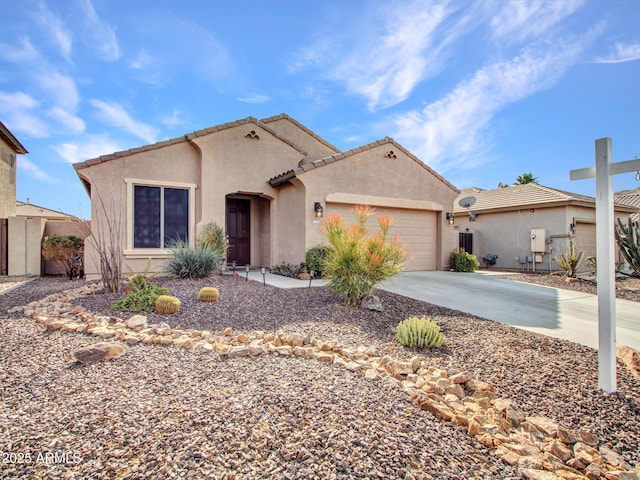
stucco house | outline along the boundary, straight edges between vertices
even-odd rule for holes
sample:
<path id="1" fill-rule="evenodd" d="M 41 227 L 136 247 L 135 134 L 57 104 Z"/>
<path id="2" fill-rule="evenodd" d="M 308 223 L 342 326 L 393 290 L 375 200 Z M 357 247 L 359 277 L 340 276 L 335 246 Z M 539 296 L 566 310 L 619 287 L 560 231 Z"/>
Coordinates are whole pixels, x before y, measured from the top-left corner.
<path id="1" fill-rule="evenodd" d="M 322 217 L 334 211 L 352 218 L 351 209 L 358 204 L 372 205 L 378 213 L 390 213 L 395 219 L 394 230 L 408 247 L 407 270 L 447 268 L 449 252 L 458 244 L 452 228 L 446 220 L 446 213 L 451 211 L 459 190 L 392 139 L 386 138 L 343 152 L 285 113 L 260 120 L 250 117 L 197 131 L 169 140 L 103 156 L 75 164 L 74 168 L 91 198 L 93 236 L 121 246 L 123 263 L 133 271 L 142 271 L 150 258 L 152 270 L 159 270 L 169 257 L 168 246 L 176 237 L 193 243 L 203 225 L 214 222 L 226 229 L 230 245 L 228 260 L 239 265 L 264 266 L 301 262 L 308 248 L 323 242 Z M 86 273 L 96 274 L 94 242 L 86 242 Z M 109 234 L 115 234 L 117 239 L 112 242 Z"/>
<path id="2" fill-rule="evenodd" d="M 29 153 L 26 149 L 4 124 L 0 121 L 0 275 L 7 275 L 9 272 L 9 218 L 15 217 L 16 209 L 17 155 Z"/>
<path id="3" fill-rule="evenodd" d="M 496 254 L 495 268 L 518 269 L 542 271 L 559 270 L 553 259 L 568 246 L 570 237 L 576 249 L 585 253 L 585 258 L 596 255 L 596 215 L 594 198 L 551 188 L 535 183 L 530 183 L 491 190 L 473 188 L 463 190 L 455 201 L 454 222 L 459 237 L 458 246 L 475 255 L 482 266 L 491 268 L 491 264 L 482 260 Z M 626 219 L 638 209 L 615 201 L 615 216 Z M 583 261 L 580 271 L 589 270 L 587 263 Z"/>

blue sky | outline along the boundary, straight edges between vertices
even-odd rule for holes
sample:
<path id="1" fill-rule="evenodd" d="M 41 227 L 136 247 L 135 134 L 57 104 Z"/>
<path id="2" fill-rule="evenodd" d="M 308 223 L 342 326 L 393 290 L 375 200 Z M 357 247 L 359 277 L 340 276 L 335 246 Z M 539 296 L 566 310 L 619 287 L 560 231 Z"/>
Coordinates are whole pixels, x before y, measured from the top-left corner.
<path id="1" fill-rule="evenodd" d="M 249 116 L 261 118 L 286 112 L 343 151 L 390 135 L 459 188 L 474 186 L 490 189 L 531 171 L 543 185 L 594 196 L 594 180 L 569 181 L 569 170 L 594 165 L 594 139 L 612 136 L 614 162 L 640 157 L 640 0 L 560 0 L 342 1 L 244 1 L 226 2 L 150 0 L 58 0 L 54 1 L 0 0 L 0 118 L 31 153 L 19 158 L 17 199 L 88 218 L 91 204 L 72 167 L 72 163 L 182 135 L 203 128 Z M 640 184 L 632 173 L 614 177 L 615 190 L 637 188 Z"/>

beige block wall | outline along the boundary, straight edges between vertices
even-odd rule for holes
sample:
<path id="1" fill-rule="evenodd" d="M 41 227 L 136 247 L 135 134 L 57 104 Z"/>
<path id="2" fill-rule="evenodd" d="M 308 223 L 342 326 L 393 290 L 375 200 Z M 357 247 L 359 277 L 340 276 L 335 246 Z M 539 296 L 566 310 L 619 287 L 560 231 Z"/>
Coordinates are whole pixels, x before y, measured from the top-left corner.
<path id="1" fill-rule="evenodd" d="M 29 275 L 33 275 L 37 276 L 41 275 L 41 244 L 45 227 L 46 220 L 41 218 L 34 218 L 30 219 L 19 217 L 10 217 L 8 220 L 8 247 L 9 251 L 8 268 L 8 276 Z"/>
<path id="2" fill-rule="evenodd" d="M 42 238 L 55 234 L 59 236 L 73 235 L 78 237 L 83 240 L 87 238 L 90 234 L 90 222 L 86 221 L 71 221 L 47 220 Z M 44 261 L 44 270 L 42 273 L 46 275 L 61 275 L 65 274 L 62 268 L 52 261 Z"/>
<path id="3" fill-rule="evenodd" d="M 0 218 L 6 218 L 15 216 L 16 212 L 16 184 L 17 158 L 13 171 L 9 168 L 9 158 L 10 154 L 15 155 L 15 151 L 7 145 L 4 141 L 0 140 Z"/>

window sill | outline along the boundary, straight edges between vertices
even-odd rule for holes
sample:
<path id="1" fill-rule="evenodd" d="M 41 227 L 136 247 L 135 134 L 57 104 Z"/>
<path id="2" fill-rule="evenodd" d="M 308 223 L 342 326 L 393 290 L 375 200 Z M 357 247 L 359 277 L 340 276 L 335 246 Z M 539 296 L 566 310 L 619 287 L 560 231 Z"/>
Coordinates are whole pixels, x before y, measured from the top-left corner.
<path id="1" fill-rule="evenodd" d="M 167 250 L 163 249 L 128 249 L 123 252 L 124 257 L 130 259 L 145 259 L 149 258 L 156 259 L 163 259 L 170 258 L 171 252 Z"/>

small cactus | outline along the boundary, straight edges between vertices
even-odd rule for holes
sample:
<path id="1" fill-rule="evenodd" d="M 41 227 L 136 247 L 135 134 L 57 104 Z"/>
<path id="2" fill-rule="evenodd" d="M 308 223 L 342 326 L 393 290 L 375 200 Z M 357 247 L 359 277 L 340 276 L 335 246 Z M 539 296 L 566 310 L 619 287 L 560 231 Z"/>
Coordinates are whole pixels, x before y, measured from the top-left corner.
<path id="1" fill-rule="evenodd" d="M 424 316 L 420 317 L 410 317 L 399 323 L 396 329 L 396 335 L 399 342 L 404 346 L 424 348 L 440 347 L 444 340 L 439 327 L 432 319 Z"/>
<path id="2" fill-rule="evenodd" d="M 218 289 L 214 287 L 203 287 L 199 292 L 198 297 L 200 301 L 207 302 L 217 302 L 220 296 Z"/>
<path id="3" fill-rule="evenodd" d="M 180 309 L 181 303 L 179 299 L 175 297 L 167 295 L 160 295 L 155 302 L 155 312 L 159 314 L 174 314 Z"/>

